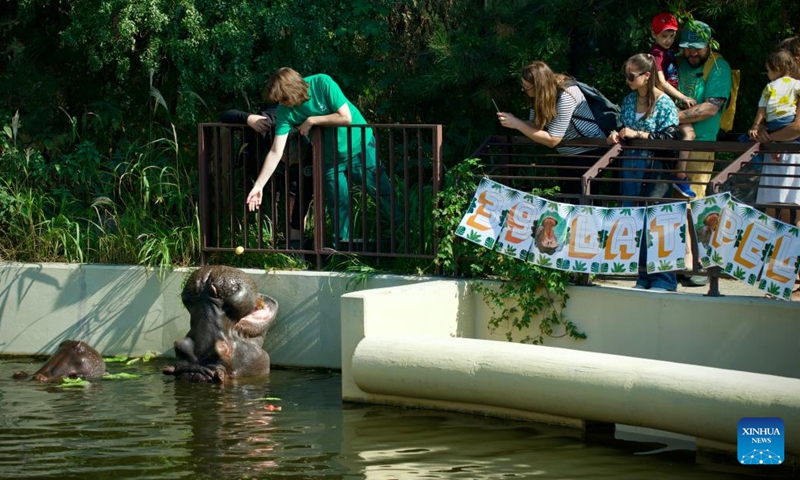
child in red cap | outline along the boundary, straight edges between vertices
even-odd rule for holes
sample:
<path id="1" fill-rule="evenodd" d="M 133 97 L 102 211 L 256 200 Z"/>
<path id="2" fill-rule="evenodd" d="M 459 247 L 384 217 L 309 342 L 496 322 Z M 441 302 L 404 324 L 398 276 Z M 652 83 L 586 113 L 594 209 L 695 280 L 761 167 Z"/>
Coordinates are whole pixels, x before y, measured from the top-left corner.
<path id="1" fill-rule="evenodd" d="M 656 87 L 668 94 L 681 108 L 688 108 L 696 105 L 696 101 L 691 97 L 684 94 L 678 89 L 678 72 L 675 54 L 672 48 L 679 27 L 677 19 L 670 13 L 666 12 L 655 15 L 651 22 L 652 34 L 655 40 L 650 53 L 655 59 L 658 77 Z M 686 167 L 687 152 L 680 152 L 676 168 L 675 181 L 672 187 L 685 197 L 692 198 L 696 196 L 687 182 Z M 695 140 L 694 130 L 691 124 L 681 124 L 679 128 L 683 140 Z"/>

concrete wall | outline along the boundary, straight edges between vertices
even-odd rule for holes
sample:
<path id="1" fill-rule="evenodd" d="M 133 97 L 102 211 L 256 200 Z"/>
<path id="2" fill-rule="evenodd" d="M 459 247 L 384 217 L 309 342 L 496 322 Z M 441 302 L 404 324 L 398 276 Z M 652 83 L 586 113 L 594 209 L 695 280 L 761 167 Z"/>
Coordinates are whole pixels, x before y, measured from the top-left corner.
<path id="1" fill-rule="evenodd" d="M 743 417 L 781 417 L 789 432 L 800 428 L 800 305 L 749 297 L 708 298 L 699 295 L 659 294 L 624 289 L 593 287 L 573 288 L 566 315 L 588 334 L 588 340 L 546 339 L 547 347 L 507 343 L 503 332 L 488 333 L 487 323 L 492 311 L 464 282 L 441 280 L 414 285 L 349 293 L 342 297 L 342 396 L 346 401 L 435 408 L 502 416 L 579 427 L 586 422 L 621 423 L 696 436 L 703 449 L 735 450 L 737 421 Z M 787 452 L 800 455 L 800 441 L 786 442 Z M 528 332 L 513 332 L 518 339 Z"/>
<path id="2" fill-rule="evenodd" d="M 179 299 L 183 282 L 193 269 L 180 269 L 162 274 L 133 266 L 0 263 L 0 354 L 51 354 L 64 339 L 78 339 L 86 341 L 105 355 L 139 356 L 149 351 L 169 356 L 174 355 L 173 342 L 189 330 L 189 318 Z M 275 365 L 340 369 L 341 351 L 340 328 L 340 298 L 342 294 L 365 288 L 381 288 L 423 281 L 422 277 L 372 276 L 361 285 L 356 276 L 324 272 L 266 272 L 262 270 L 245 270 L 259 284 L 259 290 L 276 298 L 279 303 L 278 320 L 266 339 L 265 345 Z"/>
<path id="3" fill-rule="evenodd" d="M 588 334 L 588 340 L 546 339 L 545 345 L 582 350 L 800 378 L 800 304 L 749 297 L 730 296 L 715 298 L 698 295 L 662 295 L 632 290 L 603 287 L 572 287 L 566 315 Z M 180 304 L 179 293 L 191 269 L 181 269 L 161 275 L 140 267 L 128 266 L 0 263 L 0 354 L 50 354 L 63 339 L 85 339 L 106 355 L 140 355 L 148 351 L 171 355 L 173 342 L 188 332 L 188 315 Z M 262 270 L 246 270 L 257 282 L 261 291 L 275 297 L 280 305 L 278 321 L 264 343 L 276 365 L 307 367 L 341 368 L 352 356 L 352 351 L 364 335 L 364 315 L 368 316 L 367 328 L 379 333 L 383 328 L 396 330 L 403 325 L 416 334 L 504 340 L 503 332 L 490 333 L 487 326 L 491 311 L 464 281 L 416 277 L 372 276 L 361 285 L 353 275 L 318 272 L 266 272 Z M 342 329 L 355 329 L 352 335 L 342 335 Z M 520 339 L 524 332 L 514 332 Z"/>

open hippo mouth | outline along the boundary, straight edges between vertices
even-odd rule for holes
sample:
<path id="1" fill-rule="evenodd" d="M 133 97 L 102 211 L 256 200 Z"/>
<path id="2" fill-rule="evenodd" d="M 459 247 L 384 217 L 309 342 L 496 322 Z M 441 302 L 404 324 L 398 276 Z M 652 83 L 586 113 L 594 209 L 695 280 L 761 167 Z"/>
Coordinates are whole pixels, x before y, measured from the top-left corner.
<path id="1" fill-rule="evenodd" d="M 223 383 L 232 378 L 269 374 L 270 363 L 269 356 L 263 348 L 264 335 L 273 323 L 278 312 L 278 302 L 270 296 L 258 293 L 255 282 L 241 270 L 225 266 L 206 266 L 195 271 L 188 279 L 182 293 L 182 300 L 190 315 L 190 329 L 186 336 L 175 342 L 176 363 L 165 368 L 164 373 L 182 380 L 201 382 Z"/>

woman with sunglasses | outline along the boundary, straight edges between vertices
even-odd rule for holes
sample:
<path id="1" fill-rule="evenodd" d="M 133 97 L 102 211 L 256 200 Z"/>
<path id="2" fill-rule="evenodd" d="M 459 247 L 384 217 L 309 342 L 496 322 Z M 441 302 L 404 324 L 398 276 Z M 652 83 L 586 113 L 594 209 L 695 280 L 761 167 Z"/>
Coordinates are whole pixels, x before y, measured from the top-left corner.
<path id="1" fill-rule="evenodd" d="M 618 131 L 612 131 L 607 138 L 608 144 L 616 144 L 627 139 L 675 139 L 678 135 L 678 109 L 667 94 L 655 87 L 658 80 L 655 59 L 649 54 L 636 54 L 628 59 L 623 67 L 625 79 L 632 92 L 623 99 L 621 106 L 621 121 L 624 127 Z M 626 169 L 621 172 L 621 177 L 627 181 L 622 182 L 622 196 L 647 196 L 652 192 L 643 190 L 643 184 L 634 180 L 644 179 L 646 169 L 651 168 L 653 152 L 648 150 L 625 150 L 622 155 L 628 158 L 621 159 L 621 166 Z M 658 186 L 649 182 L 646 186 L 648 190 Z"/>
<path id="2" fill-rule="evenodd" d="M 561 193 L 575 195 L 581 193 L 580 177 L 607 149 L 594 149 L 590 147 L 558 147 L 562 140 L 587 137 L 592 138 L 604 138 L 605 134 L 599 128 L 582 92 L 578 86 L 570 83 L 571 79 L 568 75 L 554 73 L 545 62 L 535 61 L 521 69 L 521 91 L 526 95 L 530 109 L 529 121 L 525 121 L 507 112 L 497 112 L 498 119 L 504 127 L 516 129 L 538 144 L 557 149 L 559 153 L 571 156 L 561 158 L 557 170 L 558 176 L 570 179 L 559 184 Z"/>
<path id="3" fill-rule="evenodd" d="M 624 128 L 610 133 L 607 140 L 609 144 L 615 144 L 628 139 L 678 139 L 678 113 L 676 105 L 669 96 L 655 86 L 658 81 L 656 62 L 651 54 L 636 54 L 628 59 L 623 67 L 625 79 L 632 92 L 623 99 L 621 106 L 621 120 Z M 654 157 L 652 150 L 625 149 L 620 164 L 624 169 L 620 173 L 623 180 L 621 184 L 622 196 L 647 197 L 663 196 L 669 187 L 667 183 L 642 183 L 643 178 L 656 178 L 658 170 L 663 170 L 662 162 Z M 675 291 L 677 287 L 676 275 L 671 273 L 649 273 L 640 271 L 638 280 L 635 288 L 656 291 Z M 640 249 L 639 265 L 642 269 L 647 265 L 646 256 L 647 248 L 643 245 Z M 631 206 L 635 202 L 623 200 L 623 205 Z M 665 192 L 657 192 L 658 188 Z M 673 165 L 667 165 L 668 170 Z M 658 152 L 663 156 L 664 152 Z"/>

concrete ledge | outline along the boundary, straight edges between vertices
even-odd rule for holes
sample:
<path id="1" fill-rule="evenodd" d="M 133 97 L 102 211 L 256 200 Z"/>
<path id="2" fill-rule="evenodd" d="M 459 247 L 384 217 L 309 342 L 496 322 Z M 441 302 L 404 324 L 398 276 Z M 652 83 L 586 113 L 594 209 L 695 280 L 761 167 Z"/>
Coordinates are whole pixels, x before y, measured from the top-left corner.
<path id="1" fill-rule="evenodd" d="M 137 266 L 114 265 L 40 264 L 0 263 L 0 355 L 48 355 L 54 352 L 60 342 L 66 339 L 84 340 L 105 355 L 139 356 L 149 351 L 173 357 L 173 342 L 189 330 L 189 317 L 180 300 L 181 289 L 192 268 L 158 272 Z M 316 367 L 336 369 L 341 368 L 340 297 L 344 294 L 359 289 L 382 288 L 424 281 L 424 277 L 381 275 L 371 277 L 363 283 L 356 283 L 354 275 L 326 272 L 271 272 L 253 269 L 242 269 L 254 278 L 260 290 L 278 300 L 280 307 L 278 319 L 264 341 L 274 365 L 298 367 Z"/>
<path id="2" fill-rule="evenodd" d="M 558 348 L 504 343 L 474 339 L 376 335 L 365 338 L 357 345 L 352 362 L 352 375 L 356 384 L 362 391 L 373 394 L 482 405 L 606 423 L 616 423 L 660 429 L 734 445 L 737 440 L 736 424 L 742 417 L 780 417 L 785 421 L 786 431 L 800 431 L 800 380 L 780 377 L 613 355 L 574 351 Z M 787 452 L 800 455 L 800 438 L 789 434 L 785 438 Z"/>

